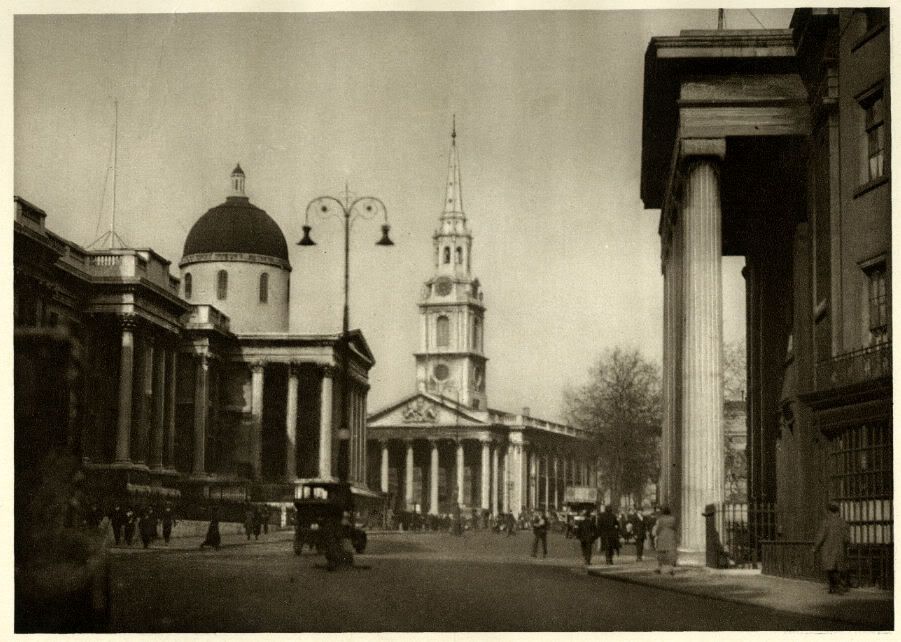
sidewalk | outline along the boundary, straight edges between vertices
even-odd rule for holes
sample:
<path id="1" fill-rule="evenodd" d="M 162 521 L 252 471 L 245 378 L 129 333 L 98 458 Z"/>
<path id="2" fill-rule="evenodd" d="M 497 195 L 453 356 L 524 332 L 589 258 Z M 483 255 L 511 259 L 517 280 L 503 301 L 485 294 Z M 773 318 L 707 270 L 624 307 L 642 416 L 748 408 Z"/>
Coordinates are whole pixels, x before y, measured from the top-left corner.
<path id="1" fill-rule="evenodd" d="M 615 558 L 614 565 L 594 564 L 588 568 L 588 574 L 612 580 L 626 582 L 705 597 L 711 599 L 748 604 L 783 611 L 823 618 L 873 630 L 891 630 L 893 626 L 893 592 L 870 588 L 853 589 L 842 595 L 828 594 L 826 584 L 760 574 L 759 570 L 720 570 L 692 567 L 679 567 L 671 577 L 665 568 L 663 575 L 655 574 L 656 561 L 646 559 L 638 563 L 633 556 L 624 555 Z"/>
<path id="2" fill-rule="evenodd" d="M 144 549 L 139 538 L 136 536 L 131 547 L 121 544 L 119 546 L 113 545 L 109 548 L 112 554 L 124 553 L 143 553 L 148 552 L 198 550 L 200 545 L 204 538 L 202 535 L 197 537 L 171 537 L 168 545 L 160 538 L 153 541 L 148 549 Z M 293 529 L 283 529 L 281 530 L 272 530 L 267 534 L 261 534 L 258 541 L 251 537 L 249 542 L 245 534 L 231 533 L 221 535 L 221 543 L 220 548 L 231 548 L 241 546 L 249 546 L 265 544 L 274 542 L 289 541 L 293 540 Z"/>

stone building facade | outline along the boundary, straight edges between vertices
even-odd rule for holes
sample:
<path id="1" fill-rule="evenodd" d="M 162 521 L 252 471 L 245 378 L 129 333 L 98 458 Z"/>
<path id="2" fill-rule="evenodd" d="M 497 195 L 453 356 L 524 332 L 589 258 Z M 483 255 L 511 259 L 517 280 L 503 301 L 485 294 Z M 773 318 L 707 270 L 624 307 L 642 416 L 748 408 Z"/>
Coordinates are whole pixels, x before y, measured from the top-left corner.
<path id="1" fill-rule="evenodd" d="M 170 262 L 149 248 L 88 250 L 58 236 L 45 226 L 46 213 L 22 198 L 15 197 L 14 250 L 14 306 L 16 331 L 52 327 L 73 336 L 80 347 L 83 376 L 76 396 L 82 458 L 90 492 L 105 501 L 149 501 L 163 498 L 199 503 L 211 500 L 290 502 L 298 479 L 336 477 L 339 427 L 346 407 L 350 432 L 350 478 L 359 493 L 366 494 L 365 420 L 369 370 L 375 361 L 360 331 L 350 331 L 347 351 L 341 350 L 341 335 L 290 334 L 289 294 L 291 271 L 286 241 L 277 223 L 244 195 L 244 174 L 239 165 L 231 175 L 231 196 L 199 218 L 186 239 L 178 278 L 170 273 Z M 346 370 L 342 355 L 349 355 Z"/>
<path id="2" fill-rule="evenodd" d="M 444 204 L 434 236 L 434 274 L 424 283 L 419 304 L 420 342 L 415 357 L 417 392 L 369 416 L 368 423 L 370 486 L 389 494 L 395 509 L 446 515 L 456 506 L 471 510 L 520 514 L 537 508 L 562 509 L 565 486 L 596 486 L 597 468 L 588 433 L 577 428 L 532 417 L 527 407 L 517 414 L 489 408 L 487 393 L 487 355 L 484 342 L 485 303 L 481 283 L 472 273 L 472 235 L 463 209 L 461 175 L 454 128 L 452 139 Z"/>
<path id="3" fill-rule="evenodd" d="M 744 255 L 747 304 L 748 387 L 747 404 L 748 492 L 752 511 L 751 536 L 759 539 L 767 572 L 813 574 L 810 545 L 827 500 L 838 502 L 852 529 L 853 563 L 878 584 L 891 575 L 892 510 L 891 405 L 891 273 L 888 9 L 796 10 L 789 30 L 695 31 L 652 39 L 646 54 L 641 195 L 647 209 L 659 209 L 664 287 L 664 410 L 662 495 L 678 509 L 682 561 L 702 563 L 704 546 L 703 506 L 722 501 L 721 364 L 722 338 L 721 255 Z M 775 519 L 755 524 L 754 507 L 774 506 Z"/>

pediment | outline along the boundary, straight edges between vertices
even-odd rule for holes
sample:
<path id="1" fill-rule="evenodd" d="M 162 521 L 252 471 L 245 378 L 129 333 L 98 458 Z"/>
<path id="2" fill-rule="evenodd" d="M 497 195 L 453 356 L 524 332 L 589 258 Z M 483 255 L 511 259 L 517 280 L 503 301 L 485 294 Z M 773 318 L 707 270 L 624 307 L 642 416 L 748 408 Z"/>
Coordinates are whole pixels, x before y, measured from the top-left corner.
<path id="1" fill-rule="evenodd" d="M 437 425 L 444 426 L 484 426 L 485 422 L 451 403 L 424 393 L 418 393 L 401 400 L 371 415 L 368 420 L 369 428 L 408 426 L 412 427 Z"/>

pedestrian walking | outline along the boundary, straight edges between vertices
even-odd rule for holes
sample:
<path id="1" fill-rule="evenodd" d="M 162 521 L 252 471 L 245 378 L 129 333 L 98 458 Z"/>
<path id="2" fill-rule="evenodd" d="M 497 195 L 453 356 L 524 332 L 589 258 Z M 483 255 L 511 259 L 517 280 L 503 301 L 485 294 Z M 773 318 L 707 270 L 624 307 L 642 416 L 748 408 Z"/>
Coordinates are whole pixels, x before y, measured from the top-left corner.
<path id="1" fill-rule="evenodd" d="M 176 523 L 171 505 L 168 502 L 164 507 L 162 511 L 161 521 L 162 525 L 162 532 L 165 545 L 168 546 L 172 530 Z"/>
<path id="2" fill-rule="evenodd" d="M 252 506 L 248 504 L 245 509 L 244 527 L 246 535 L 247 541 L 250 541 L 254 528 L 255 516 L 255 512 Z"/>
<path id="3" fill-rule="evenodd" d="M 262 528 L 262 515 L 258 507 L 254 512 L 254 517 L 252 527 L 253 532 L 255 541 L 258 541 Z"/>
<path id="4" fill-rule="evenodd" d="M 124 541 L 127 546 L 131 546 L 133 541 L 137 518 L 137 516 L 130 506 L 126 508 L 124 515 Z"/>
<path id="5" fill-rule="evenodd" d="M 836 593 L 840 594 L 847 591 L 847 566 L 846 551 L 850 538 L 850 530 L 848 525 L 840 515 L 838 504 L 830 502 L 827 511 L 820 525 L 813 548 L 814 555 L 819 551 L 821 562 L 821 567 L 826 572 L 830 595 Z"/>
<path id="6" fill-rule="evenodd" d="M 594 542 L 597 537 L 597 527 L 596 516 L 587 510 L 583 511 L 583 517 L 577 524 L 575 533 L 580 543 L 580 546 L 586 566 L 590 566 Z"/>
<path id="7" fill-rule="evenodd" d="M 221 542 L 221 536 L 219 530 L 219 521 L 217 508 L 213 507 L 210 511 L 210 524 L 209 524 L 205 540 L 199 545 L 202 550 L 205 546 L 210 546 L 217 550 L 219 549 Z"/>
<path id="8" fill-rule="evenodd" d="M 119 546 L 122 536 L 122 532 L 125 519 L 124 512 L 119 503 L 116 503 L 109 516 L 115 545 Z"/>
<path id="9" fill-rule="evenodd" d="M 670 575 L 674 575 L 674 571 L 676 563 L 676 542 L 675 519 L 672 515 L 668 506 L 664 506 L 661 511 L 661 515 L 657 519 L 652 532 L 655 544 L 658 566 L 654 573 L 660 574 L 664 565 L 671 565 Z"/>
<path id="10" fill-rule="evenodd" d="M 613 563 L 613 558 L 614 550 L 618 550 L 619 546 L 619 525 L 611 506 L 607 505 L 605 509 L 598 519 L 598 528 L 601 541 L 601 545 L 604 551 L 606 562 L 608 565 Z"/>
<path id="11" fill-rule="evenodd" d="M 516 534 L 516 521 L 514 516 L 512 512 L 508 512 L 506 516 L 506 528 L 508 537 L 512 536 Z"/>
<path id="12" fill-rule="evenodd" d="M 138 526 L 141 541 L 144 549 L 148 548 L 156 530 L 156 518 L 154 514 L 153 509 L 148 507 L 144 509 L 140 518 Z"/>
<path id="13" fill-rule="evenodd" d="M 531 556 L 536 558 L 539 544 L 541 542 L 542 550 L 542 558 L 546 558 L 547 554 L 547 540 L 548 522 L 544 511 L 538 511 L 533 517 L 532 522 L 533 538 L 532 551 Z"/>
<path id="14" fill-rule="evenodd" d="M 633 516 L 632 525 L 632 533 L 634 537 L 636 553 L 636 561 L 642 561 L 645 541 L 647 534 L 647 525 L 644 517 L 641 513 L 635 512 Z"/>

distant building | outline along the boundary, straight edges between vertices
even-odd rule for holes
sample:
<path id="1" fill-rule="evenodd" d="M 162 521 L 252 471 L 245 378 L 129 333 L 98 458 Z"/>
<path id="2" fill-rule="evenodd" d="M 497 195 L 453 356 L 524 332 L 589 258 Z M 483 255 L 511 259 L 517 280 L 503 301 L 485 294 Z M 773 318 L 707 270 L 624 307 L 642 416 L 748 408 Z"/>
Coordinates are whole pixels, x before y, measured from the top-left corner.
<path id="1" fill-rule="evenodd" d="M 703 505 L 722 501 L 721 358 L 722 345 L 720 259 L 723 254 L 746 257 L 748 376 L 747 414 L 748 494 L 752 510 L 752 543 L 761 547 L 765 572 L 814 575 L 808 550 L 827 500 L 836 501 L 852 528 L 852 564 L 864 580 L 891 586 L 892 537 L 891 209 L 888 9 L 811 9 L 795 11 L 790 30 L 696 31 L 652 39 L 646 54 L 641 193 L 646 208 L 659 209 L 664 281 L 664 413 L 662 494 L 679 509 L 682 561 L 702 564 L 704 545 Z M 762 516 L 768 505 L 775 507 L 775 522 Z"/>
<path id="2" fill-rule="evenodd" d="M 518 513 L 536 508 L 561 509 L 566 485 L 596 485 L 596 468 L 587 431 L 532 417 L 527 407 L 517 414 L 489 408 L 487 393 L 487 355 L 484 343 L 484 297 L 479 280 L 472 275 L 472 237 L 463 208 L 461 178 L 454 130 L 452 137 L 445 202 L 434 238 L 435 259 L 433 275 L 424 283 L 420 304 L 420 347 L 415 354 L 417 391 L 368 417 L 370 485 L 390 494 L 396 508 L 439 514 L 449 513 L 456 504 L 468 509 Z"/>
<path id="3" fill-rule="evenodd" d="M 170 274 L 170 262 L 149 248 L 87 250 L 53 233 L 45 225 L 46 213 L 24 199 L 15 197 L 14 250 L 14 308 L 16 332 L 55 326 L 75 337 L 81 348 L 82 375 L 76 389 L 74 430 L 82 453 L 89 493 L 105 501 L 144 502 L 167 498 L 198 506 L 212 500 L 290 502 L 296 480 L 306 478 L 331 478 L 336 475 L 337 433 L 344 413 L 339 335 L 289 334 L 291 268 L 286 241 L 277 223 L 244 195 L 245 174 L 238 165 L 231 176 L 231 192 L 226 201 L 203 214 L 189 232 L 179 264 L 181 279 Z M 365 421 L 368 372 L 375 361 L 360 331 L 352 331 L 349 350 L 350 478 L 361 493 L 366 493 Z"/>

